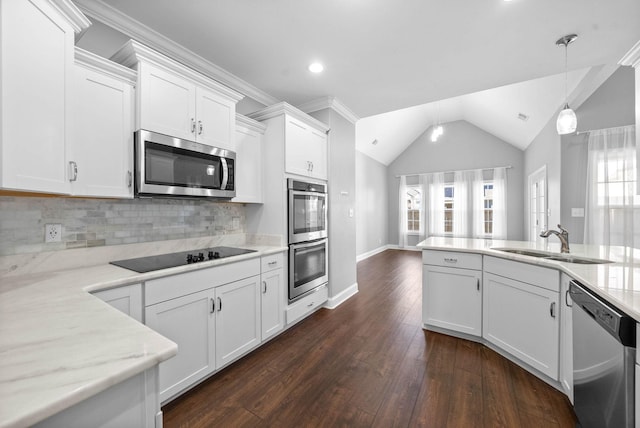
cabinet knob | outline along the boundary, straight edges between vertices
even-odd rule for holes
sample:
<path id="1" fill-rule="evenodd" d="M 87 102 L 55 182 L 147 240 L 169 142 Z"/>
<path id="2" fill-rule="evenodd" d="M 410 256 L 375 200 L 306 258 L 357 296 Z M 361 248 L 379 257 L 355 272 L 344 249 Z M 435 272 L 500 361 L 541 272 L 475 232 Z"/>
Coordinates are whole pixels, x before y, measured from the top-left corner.
<path id="1" fill-rule="evenodd" d="M 78 173 L 78 169 L 77 164 L 75 161 L 69 161 L 69 181 L 72 182 L 77 180 Z"/>
<path id="2" fill-rule="evenodd" d="M 555 309 L 556 305 L 555 302 L 552 302 L 550 305 L 550 316 L 554 318 L 556 317 L 556 313 Z"/>
<path id="3" fill-rule="evenodd" d="M 211 308 L 210 313 L 214 313 L 215 311 L 215 301 L 212 297 L 210 300 L 211 300 Z"/>
<path id="4" fill-rule="evenodd" d="M 195 133 L 196 127 L 196 122 L 194 118 L 191 118 L 191 133 Z"/>
<path id="5" fill-rule="evenodd" d="M 127 178 L 128 188 L 131 188 L 132 186 L 132 173 L 131 171 L 127 171 Z"/>
<path id="6" fill-rule="evenodd" d="M 267 292 L 267 282 L 265 281 L 263 281 L 263 294 L 266 294 Z"/>
<path id="7" fill-rule="evenodd" d="M 198 134 L 201 135 L 203 131 L 203 125 L 202 121 L 198 121 Z"/>
<path id="8" fill-rule="evenodd" d="M 218 304 L 219 304 L 218 308 L 218 312 L 221 312 L 222 308 L 222 301 L 220 297 L 218 297 Z"/>

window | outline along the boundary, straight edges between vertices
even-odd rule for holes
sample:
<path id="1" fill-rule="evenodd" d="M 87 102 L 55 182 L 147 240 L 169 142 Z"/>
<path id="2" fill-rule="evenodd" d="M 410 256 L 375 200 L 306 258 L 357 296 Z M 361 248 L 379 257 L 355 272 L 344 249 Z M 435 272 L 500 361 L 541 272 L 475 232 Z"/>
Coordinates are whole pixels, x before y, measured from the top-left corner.
<path id="1" fill-rule="evenodd" d="M 492 235 L 493 231 L 493 183 L 485 183 L 483 187 L 483 197 L 484 211 L 483 230 L 485 235 Z"/>
<path id="2" fill-rule="evenodd" d="M 607 155 L 605 160 L 604 152 L 597 162 L 596 180 L 597 182 L 597 204 L 602 207 L 607 206 L 613 209 L 617 206 L 623 206 L 630 203 L 636 206 L 640 205 L 640 198 L 636 193 L 636 177 L 635 152 L 628 150 L 619 150 L 611 150 Z M 625 197 L 631 199 L 625 201 Z"/>
<path id="3" fill-rule="evenodd" d="M 421 230 L 420 220 L 421 216 L 422 196 L 422 190 L 420 186 L 407 186 L 407 231 L 410 233 L 419 233 Z"/>
<path id="4" fill-rule="evenodd" d="M 444 185 L 444 233 L 453 233 L 453 224 L 454 202 L 454 185 Z"/>

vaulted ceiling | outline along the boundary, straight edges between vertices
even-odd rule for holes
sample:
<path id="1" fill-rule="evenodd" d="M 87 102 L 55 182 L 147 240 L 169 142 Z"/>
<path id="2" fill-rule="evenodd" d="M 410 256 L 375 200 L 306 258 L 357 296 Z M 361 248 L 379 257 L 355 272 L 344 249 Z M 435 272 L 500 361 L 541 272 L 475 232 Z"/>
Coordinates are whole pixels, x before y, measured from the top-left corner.
<path id="1" fill-rule="evenodd" d="M 555 46 L 555 40 L 568 33 L 578 33 L 579 39 L 569 47 L 570 84 L 576 88 L 592 67 L 616 63 L 640 38 L 640 1 L 636 0 L 446 0 L 214 0 L 76 0 L 86 10 L 107 9 L 123 14 L 208 60 L 255 88 L 251 96 L 263 103 L 279 100 L 298 105 L 326 96 L 336 97 L 358 117 L 365 118 L 411 107 L 417 108 L 413 115 L 416 120 L 434 115 L 432 102 L 440 100 L 441 121 L 453 114 L 446 105 L 458 103 L 458 115 L 517 146 L 528 144 L 534 123 L 545 106 L 556 110 L 563 97 L 564 50 Z M 531 116 L 520 134 L 510 122 L 515 110 Z M 309 73 L 306 66 L 315 59 L 323 62 L 326 70 L 317 76 Z M 415 133 L 431 124 L 432 118 L 425 123 L 410 125 L 407 134 Z M 499 87 L 492 95 L 482 91 Z"/>

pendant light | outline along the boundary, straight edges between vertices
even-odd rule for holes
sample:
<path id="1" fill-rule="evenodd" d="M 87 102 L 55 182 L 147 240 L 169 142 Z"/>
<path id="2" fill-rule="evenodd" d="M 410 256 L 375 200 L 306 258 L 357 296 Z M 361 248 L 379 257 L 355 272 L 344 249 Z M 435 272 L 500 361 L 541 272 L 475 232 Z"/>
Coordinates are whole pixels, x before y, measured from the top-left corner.
<path id="1" fill-rule="evenodd" d="M 568 106 L 567 80 L 568 68 L 567 63 L 568 49 L 568 45 L 577 39 L 577 34 L 570 34 L 560 38 L 556 42 L 556 46 L 565 46 L 565 104 L 558 116 L 556 126 L 557 124 L 557 133 L 560 135 L 564 135 L 574 133 L 577 127 L 577 118 L 575 112 Z"/>

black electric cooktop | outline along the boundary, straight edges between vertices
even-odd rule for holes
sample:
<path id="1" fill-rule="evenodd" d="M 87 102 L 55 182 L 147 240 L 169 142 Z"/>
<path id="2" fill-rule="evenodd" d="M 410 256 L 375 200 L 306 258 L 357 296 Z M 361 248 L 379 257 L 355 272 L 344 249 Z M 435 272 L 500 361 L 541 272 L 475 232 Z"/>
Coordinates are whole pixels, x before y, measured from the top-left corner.
<path id="1" fill-rule="evenodd" d="M 143 273 L 190 264 L 240 255 L 257 251 L 255 250 L 221 246 L 196 250 L 151 256 L 122 260 L 109 262 L 111 264 L 131 270 L 139 273 Z"/>

